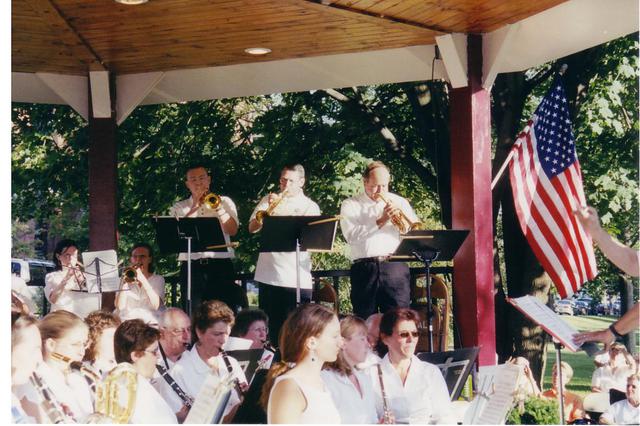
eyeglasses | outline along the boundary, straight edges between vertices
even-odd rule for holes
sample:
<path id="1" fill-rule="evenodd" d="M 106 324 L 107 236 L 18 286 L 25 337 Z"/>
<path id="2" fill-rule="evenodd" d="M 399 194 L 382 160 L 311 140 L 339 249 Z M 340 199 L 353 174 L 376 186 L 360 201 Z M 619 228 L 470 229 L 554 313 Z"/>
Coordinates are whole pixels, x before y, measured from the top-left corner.
<path id="1" fill-rule="evenodd" d="M 191 327 L 186 327 L 188 328 L 164 328 L 164 330 L 166 330 L 176 336 L 179 336 L 186 332 L 190 334 L 191 334 Z"/>
<path id="2" fill-rule="evenodd" d="M 249 331 L 256 332 L 262 333 L 260 332 L 268 333 L 269 329 L 266 327 L 258 327 L 254 328 L 250 328 Z"/>
<path id="3" fill-rule="evenodd" d="M 398 332 L 398 336 L 404 339 L 409 338 L 407 337 L 411 336 L 414 338 L 418 338 L 419 336 L 419 332 L 417 331 L 407 332 L 409 331 Z"/>

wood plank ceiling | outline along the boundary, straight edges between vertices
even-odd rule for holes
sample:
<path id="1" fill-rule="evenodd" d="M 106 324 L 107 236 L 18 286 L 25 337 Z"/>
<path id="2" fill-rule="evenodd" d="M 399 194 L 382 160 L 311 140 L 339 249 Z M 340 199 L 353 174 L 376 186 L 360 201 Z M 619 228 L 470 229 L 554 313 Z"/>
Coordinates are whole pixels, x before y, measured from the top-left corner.
<path id="1" fill-rule="evenodd" d="M 435 36 L 450 32 L 479 33 L 489 32 L 557 5 L 565 0 L 317 0 L 153 0 L 138 6 L 126 6 L 110 0 L 12 0 L 12 72 L 43 72 L 84 75 L 91 70 L 106 70 L 120 74 L 195 68 L 403 47 L 417 45 L 433 44 Z M 255 46 L 268 47 L 273 51 L 266 56 L 258 57 L 245 54 L 244 49 Z"/>

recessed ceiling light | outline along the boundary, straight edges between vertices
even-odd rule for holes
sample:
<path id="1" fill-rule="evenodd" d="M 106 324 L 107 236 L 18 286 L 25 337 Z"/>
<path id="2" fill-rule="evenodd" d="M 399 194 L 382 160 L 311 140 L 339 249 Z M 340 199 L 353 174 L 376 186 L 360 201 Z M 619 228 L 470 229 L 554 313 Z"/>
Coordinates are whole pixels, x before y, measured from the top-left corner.
<path id="1" fill-rule="evenodd" d="M 250 47 L 252 48 L 247 48 L 243 51 L 245 52 L 252 55 L 263 55 L 267 54 L 271 52 L 271 49 L 264 47 Z"/>
<path id="2" fill-rule="evenodd" d="M 115 0 L 116 2 L 127 5 L 137 5 L 142 4 L 147 2 L 149 0 Z"/>

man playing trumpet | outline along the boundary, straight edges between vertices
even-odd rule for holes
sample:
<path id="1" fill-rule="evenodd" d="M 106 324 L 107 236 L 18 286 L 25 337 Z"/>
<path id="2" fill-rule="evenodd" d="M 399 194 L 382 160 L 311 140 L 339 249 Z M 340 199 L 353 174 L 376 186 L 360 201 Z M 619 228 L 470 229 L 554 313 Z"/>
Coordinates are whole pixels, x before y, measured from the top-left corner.
<path id="1" fill-rule="evenodd" d="M 177 217 L 217 217 L 221 226 L 227 246 L 226 252 L 199 252 L 191 253 L 192 290 L 191 295 L 193 309 L 202 301 L 215 299 L 223 301 L 235 312 L 247 306 L 246 296 L 241 287 L 235 284 L 235 275 L 232 258 L 236 257 L 229 238 L 237 233 L 239 224 L 236 206 L 230 198 L 225 196 L 208 196 L 210 192 L 211 177 L 204 165 L 194 164 L 187 169 L 185 184 L 191 194 L 190 198 L 177 202 L 170 210 L 170 215 Z M 181 263 L 180 277 L 182 300 L 187 300 L 187 253 L 180 253 L 178 258 Z"/>
<path id="2" fill-rule="evenodd" d="M 255 280 L 260 283 L 259 307 L 268 315 L 270 322 L 269 340 L 273 342 L 278 342 L 278 333 L 289 312 L 296 308 L 296 252 L 263 252 L 259 254 L 255 272 Z M 249 231 L 253 233 L 258 232 L 262 227 L 263 217 L 268 215 L 277 216 L 311 216 L 320 214 L 320 209 L 318 205 L 304 194 L 303 189 L 305 182 L 305 172 L 303 166 L 299 164 L 285 166 L 282 170 L 279 182 L 280 194 L 267 194 L 262 198 L 252 213 L 249 223 Z M 311 262 L 309 254 L 305 251 L 300 253 L 300 271 L 301 303 L 310 302 L 312 293 Z"/>
<path id="3" fill-rule="evenodd" d="M 379 310 L 383 313 L 394 307 L 410 307 L 410 275 L 408 265 L 402 262 L 389 262 L 388 258 L 396 250 L 400 243 L 400 235 L 413 228 L 419 221 L 407 199 L 387 191 L 391 177 L 388 167 L 379 161 L 374 161 L 367 166 L 363 174 L 364 192 L 343 202 L 341 208 L 341 228 L 346 240 L 350 246 L 350 254 L 353 262 L 350 270 L 351 288 L 351 298 L 354 314 L 362 318 L 367 318 Z"/>

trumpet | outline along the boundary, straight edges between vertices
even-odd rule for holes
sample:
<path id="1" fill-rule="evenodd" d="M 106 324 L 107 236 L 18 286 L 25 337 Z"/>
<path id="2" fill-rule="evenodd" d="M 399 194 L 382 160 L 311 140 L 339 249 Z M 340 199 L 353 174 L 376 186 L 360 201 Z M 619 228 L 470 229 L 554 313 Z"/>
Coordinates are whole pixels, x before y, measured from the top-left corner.
<path id="1" fill-rule="evenodd" d="M 122 274 L 124 278 L 122 278 L 125 282 L 129 284 L 133 283 L 137 281 L 137 269 L 141 265 L 137 264 L 135 264 L 131 266 L 124 269 Z"/>
<path id="2" fill-rule="evenodd" d="M 423 229 L 424 225 L 420 222 L 412 222 L 402 210 L 398 211 L 400 212 L 391 217 L 391 221 L 401 234 L 405 234 L 410 231 L 415 230 Z M 379 199 L 383 202 L 388 206 L 392 204 L 389 199 L 385 197 L 382 193 L 376 193 L 374 198 Z"/>
<path id="3" fill-rule="evenodd" d="M 287 194 L 287 190 L 285 189 L 273 199 L 265 210 L 261 210 L 257 212 L 255 218 L 258 224 L 262 225 L 264 217 L 272 215 L 277 207 L 283 200 Z"/>
<path id="4" fill-rule="evenodd" d="M 216 209 L 220 206 L 221 202 L 221 197 L 218 195 L 214 193 L 207 193 L 202 196 L 199 201 L 199 204 L 208 208 L 212 210 Z"/>

